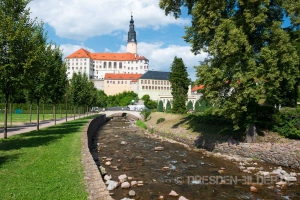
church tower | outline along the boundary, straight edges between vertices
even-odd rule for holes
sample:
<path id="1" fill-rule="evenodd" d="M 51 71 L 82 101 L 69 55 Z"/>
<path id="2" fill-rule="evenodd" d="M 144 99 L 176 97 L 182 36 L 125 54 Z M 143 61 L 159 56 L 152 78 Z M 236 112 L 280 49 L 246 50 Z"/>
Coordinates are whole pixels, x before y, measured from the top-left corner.
<path id="1" fill-rule="evenodd" d="M 136 33 L 134 29 L 134 22 L 133 17 L 131 14 L 131 18 L 130 22 L 128 35 L 127 48 L 127 52 L 131 53 L 135 53 L 136 55 L 137 51 L 137 46 Z"/>

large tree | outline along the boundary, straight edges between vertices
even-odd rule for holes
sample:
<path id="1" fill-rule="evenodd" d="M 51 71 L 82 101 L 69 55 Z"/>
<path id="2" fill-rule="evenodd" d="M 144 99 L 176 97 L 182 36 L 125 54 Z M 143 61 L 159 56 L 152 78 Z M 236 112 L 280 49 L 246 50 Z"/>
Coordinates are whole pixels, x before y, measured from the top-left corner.
<path id="1" fill-rule="evenodd" d="M 171 93 L 173 97 L 173 101 L 172 110 L 173 113 L 181 113 L 181 114 L 186 112 L 186 105 L 188 89 L 189 86 L 191 81 L 188 77 L 187 68 L 184 63 L 182 59 L 175 56 L 174 60 L 171 66 L 169 81 L 170 81 L 172 89 Z"/>
<path id="2" fill-rule="evenodd" d="M 17 93 L 24 88 L 24 72 L 27 67 L 32 67 L 28 64 L 27 66 L 29 54 L 33 49 L 33 42 L 32 38 L 34 37 L 34 28 L 36 24 L 35 20 L 31 20 L 29 11 L 26 7 L 29 1 L 25 0 L 1 0 L 0 3 L 0 91 L 4 94 L 5 102 L 5 109 L 4 132 L 4 138 L 7 138 L 7 113 L 8 103 L 9 99 L 13 96 L 13 94 Z"/>
<path id="3" fill-rule="evenodd" d="M 266 94 L 268 101 L 278 104 L 284 103 L 283 99 L 290 95 L 286 95 L 295 89 L 296 81 L 299 76 L 299 58 L 290 38 L 290 32 L 300 27 L 300 5 L 299 0 L 255 0 L 251 1 L 245 0 L 229 0 L 225 1 L 213 0 L 160 0 L 160 7 L 165 10 L 166 14 L 173 13 L 176 19 L 181 15 L 181 6 L 188 7 L 188 12 L 192 17 L 192 25 L 186 28 L 186 34 L 183 38 L 192 45 L 192 52 L 196 54 L 203 52 L 209 53 L 207 59 L 199 64 L 201 65 L 196 67 L 198 79 L 196 84 L 204 84 L 205 88 L 203 92 L 204 97 L 214 105 L 217 105 L 219 114 L 233 119 L 236 123 L 236 128 L 255 123 L 257 105 L 261 94 Z M 286 19 L 290 19 L 290 26 L 286 28 L 282 28 L 283 24 Z M 291 100 L 289 104 L 296 103 Z"/>

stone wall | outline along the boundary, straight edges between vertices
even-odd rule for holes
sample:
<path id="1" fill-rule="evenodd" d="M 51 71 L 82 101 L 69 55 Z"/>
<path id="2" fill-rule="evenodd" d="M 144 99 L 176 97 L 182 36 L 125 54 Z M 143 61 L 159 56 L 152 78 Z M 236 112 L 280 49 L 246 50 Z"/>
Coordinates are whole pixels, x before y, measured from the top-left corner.
<path id="1" fill-rule="evenodd" d="M 224 154 L 233 155 L 237 155 L 250 158 L 254 158 L 262 160 L 266 162 L 276 164 L 281 166 L 290 167 L 294 169 L 300 169 L 300 141 L 295 140 L 290 142 L 282 143 L 273 143 L 269 142 L 263 143 L 237 143 L 231 144 L 230 142 L 226 143 L 216 144 L 213 152 L 219 152 Z"/>
<path id="2" fill-rule="evenodd" d="M 113 200 L 113 198 L 109 195 L 109 191 L 107 190 L 97 165 L 95 161 L 99 159 L 95 156 L 93 157 L 91 153 L 90 148 L 95 148 L 92 146 L 93 138 L 94 137 L 96 137 L 96 134 L 100 127 L 105 123 L 106 119 L 106 115 L 101 115 L 91 120 L 86 126 L 82 134 L 82 160 L 84 171 L 84 179 L 86 184 L 88 195 L 89 193 L 88 199 L 95 200 Z"/>

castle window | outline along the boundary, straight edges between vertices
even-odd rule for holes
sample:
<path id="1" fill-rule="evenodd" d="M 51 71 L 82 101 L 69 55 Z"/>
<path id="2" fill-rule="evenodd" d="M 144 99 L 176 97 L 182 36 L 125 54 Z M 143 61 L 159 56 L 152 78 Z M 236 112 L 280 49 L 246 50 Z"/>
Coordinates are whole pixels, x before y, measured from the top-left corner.
<path id="1" fill-rule="evenodd" d="M 141 80 L 141 84 L 143 84 L 143 80 Z"/>
<path id="2" fill-rule="evenodd" d="M 109 62 L 109 68 L 113 67 L 111 66 L 111 62 Z"/>
<path id="3" fill-rule="evenodd" d="M 122 62 L 120 62 L 119 65 L 119 69 L 122 69 Z"/>
<path id="4" fill-rule="evenodd" d="M 114 62 L 114 68 L 117 68 L 117 64 L 118 63 Z"/>

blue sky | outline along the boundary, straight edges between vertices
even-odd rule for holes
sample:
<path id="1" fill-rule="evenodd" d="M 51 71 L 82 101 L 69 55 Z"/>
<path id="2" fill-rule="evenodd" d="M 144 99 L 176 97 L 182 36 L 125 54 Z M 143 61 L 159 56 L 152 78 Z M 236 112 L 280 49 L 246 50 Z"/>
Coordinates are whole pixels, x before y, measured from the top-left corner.
<path id="1" fill-rule="evenodd" d="M 149 59 L 149 68 L 155 70 L 169 71 L 173 60 L 175 56 L 182 58 L 188 70 L 191 80 L 196 80 L 194 67 L 207 56 L 203 54 L 195 56 L 190 50 L 190 45 L 183 40 L 184 30 L 184 26 L 190 25 L 191 18 L 184 11 L 182 17 L 176 20 L 171 16 L 165 16 L 164 11 L 158 7 L 159 0 L 89 0 L 85 1 L 79 0 L 33 0 L 29 5 L 32 17 L 37 17 L 39 21 L 45 22 L 45 29 L 48 33 L 49 40 L 51 40 L 61 47 L 65 57 L 82 47 L 92 52 L 126 52 L 126 43 L 129 26 L 130 17 L 132 13 L 137 34 L 138 48 L 137 53 Z"/>

